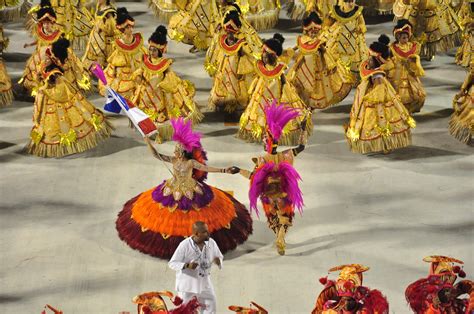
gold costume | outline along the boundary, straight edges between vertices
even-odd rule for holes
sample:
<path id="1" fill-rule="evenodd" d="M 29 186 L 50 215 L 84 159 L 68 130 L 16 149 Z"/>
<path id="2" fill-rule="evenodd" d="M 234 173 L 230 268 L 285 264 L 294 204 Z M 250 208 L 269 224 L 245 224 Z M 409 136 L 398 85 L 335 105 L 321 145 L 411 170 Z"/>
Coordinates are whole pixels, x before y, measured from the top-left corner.
<path id="1" fill-rule="evenodd" d="M 381 14 L 390 14 L 392 11 L 395 0 L 357 0 L 358 4 L 364 7 L 364 14 L 374 15 Z"/>
<path id="2" fill-rule="evenodd" d="M 317 11 L 318 15 L 324 18 L 330 13 L 332 7 L 339 2 L 336 0 L 327 0 L 323 1 L 317 0 L 290 0 L 287 5 L 287 12 L 289 17 L 294 20 L 300 20 L 313 11 Z"/>
<path id="3" fill-rule="evenodd" d="M 232 112 L 238 109 L 243 109 L 247 106 L 248 100 L 248 89 L 256 75 L 254 67 L 255 59 L 255 55 L 247 42 L 246 37 L 239 33 L 236 36 L 235 42 L 229 44 L 227 40 L 228 36 L 225 32 L 223 32 L 215 37 L 214 41 L 206 56 L 206 68 L 214 79 L 214 83 L 210 93 L 209 104 L 209 108 L 214 110 L 218 107 L 224 107 L 226 111 Z"/>
<path id="4" fill-rule="evenodd" d="M 280 0 L 239 0 L 235 2 L 241 7 L 242 13 L 249 22 L 255 29 L 259 30 L 263 30 L 267 29 L 272 28 L 277 24 L 279 18 L 279 14 L 281 6 L 280 4 Z"/>
<path id="5" fill-rule="evenodd" d="M 384 67 L 387 73 L 388 80 L 392 85 L 404 105 L 410 113 L 419 112 L 423 105 L 426 97 L 426 93 L 420 80 L 420 77 L 424 75 L 424 71 L 421 65 L 419 54 L 420 48 L 420 44 L 416 42 L 409 42 L 404 45 L 397 43 L 393 43 L 389 46 L 393 57 Z"/>
<path id="6" fill-rule="evenodd" d="M 61 32 L 57 31 L 47 36 L 42 30 L 41 24 L 38 24 L 37 29 L 37 35 L 36 49 L 27 61 L 25 69 L 22 78 L 20 82 L 34 95 L 38 89 L 43 83 L 43 79 L 41 75 L 44 67 L 51 62 L 52 54 L 51 49 L 51 45 L 61 37 Z M 90 78 L 81 61 L 76 55 L 72 49 L 68 47 L 68 57 L 65 64 L 61 65 L 64 71 L 64 76 L 75 89 L 89 90 L 90 86 Z"/>
<path id="7" fill-rule="evenodd" d="M 471 10 L 471 3 L 468 1 L 464 1 L 461 8 L 459 14 L 458 12 L 460 24 L 463 28 L 463 42 L 462 46 L 458 48 L 456 55 L 456 63 L 463 67 L 469 67 L 471 63 L 473 58 L 474 42 L 474 20 L 473 18 L 474 14 Z"/>
<path id="8" fill-rule="evenodd" d="M 361 64 L 361 76 L 362 80 L 357 88 L 350 115 L 350 121 L 345 133 L 349 145 L 352 152 L 361 153 L 363 154 L 376 152 L 387 151 L 408 146 L 411 144 L 411 128 L 415 128 L 415 122 L 401 102 L 399 97 L 392 86 L 385 77 L 385 72 L 380 68 L 372 70 L 368 68 L 367 60 Z"/>
<path id="9" fill-rule="evenodd" d="M 49 34 L 44 33 L 41 23 L 36 26 L 37 29 L 35 33 L 36 37 L 36 49 L 27 61 L 23 75 L 20 81 L 24 86 L 24 87 L 33 92 L 37 90 L 42 83 L 41 72 L 42 71 L 41 66 L 45 62 L 47 58 L 46 53 L 47 48 L 54 42 L 60 38 L 62 34 L 61 31 L 57 30 L 53 33 Z"/>
<path id="10" fill-rule="evenodd" d="M 71 40 L 74 50 L 84 50 L 86 46 L 89 35 L 94 26 L 94 19 L 88 8 L 84 4 L 82 0 L 51 0 L 51 6 L 54 10 L 57 18 L 56 22 L 69 40 Z M 34 14 L 39 8 L 39 6 L 35 6 L 30 12 L 32 13 L 27 22 L 27 29 L 33 32 L 35 31 L 35 23 L 36 25 Z"/>
<path id="11" fill-rule="evenodd" d="M 253 142 L 260 142 L 264 133 L 266 124 L 263 108 L 269 103 L 276 99 L 279 103 L 283 103 L 287 106 L 301 112 L 299 116 L 287 123 L 279 142 L 282 145 L 297 145 L 300 134 L 301 124 L 308 116 L 308 109 L 297 93 L 293 85 L 287 81 L 283 83 L 284 72 L 287 66 L 284 62 L 279 62 L 274 66 L 264 64 L 260 59 L 255 65 L 256 76 L 249 89 L 250 100 L 248 105 L 240 119 L 240 127 L 238 137 L 245 140 Z M 309 118 L 307 121 L 306 133 L 311 134 L 312 130 L 312 122 Z"/>
<path id="12" fill-rule="evenodd" d="M 449 124 L 449 130 L 452 136 L 453 136 L 458 140 L 466 144 L 470 145 L 474 144 L 472 140 L 474 133 L 474 88 L 473 84 L 474 72 L 474 63 L 471 63 L 470 72 L 466 78 L 461 88 L 461 92 L 456 95 L 453 102 L 454 113 L 452 115 Z"/>
<path id="13" fill-rule="evenodd" d="M 59 77 L 55 84 L 46 83 L 39 90 L 35 100 L 33 118 L 34 125 L 30 134 L 31 139 L 27 148 L 29 153 L 41 157 L 62 157 L 68 155 L 82 152 L 94 148 L 100 141 L 109 138 L 112 128 L 101 111 L 97 109 L 79 92 L 63 77 Z"/>
<path id="14" fill-rule="evenodd" d="M 125 98 L 130 100 L 134 95 L 137 84 L 133 81 L 132 74 L 141 67 L 143 52 L 143 36 L 139 33 L 134 33 L 132 42 L 129 44 L 124 43 L 119 37 L 114 42 L 114 49 L 107 61 L 108 65 L 104 71 L 107 82 L 109 86 Z M 101 94 L 105 95 L 105 88 L 99 81 L 99 89 Z"/>
<path id="15" fill-rule="evenodd" d="M 116 12 L 115 8 L 111 6 L 107 6 L 104 8 L 97 8 L 95 15 L 95 24 L 89 36 L 89 39 L 82 61 L 85 67 L 89 69 L 94 62 L 98 62 L 104 69 L 107 65 L 107 61 L 113 50 L 113 45 L 116 35 L 116 24 L 114 16 L 115 16 Z"/>
<path id="16" fill-rule="evenodd" d="M 13 99 L 12 85 L 10 76 L 8 74 L 4 63 L 2 57 L 0 57 L 0 107 L 8 106 L 12 103 Z M 0 24 L 0 54 L 3 54 L 3 52 L 8 46 L 9 41 L 8 38 L 4 37 L 3 30 L 3 26 L 4 25 Z"/>
<path id="17" fill-rule="evenodd" d="M 193 121 L 193 123 L 198 123 L 203 117 L 194 100 L 194 88 L 191 83 L 178 77 L 175 72 L 171 69 L 172 60 L 165 58 L 150 58 L 148 54 L 143 54 L 143 60 L 140 66 L 133 75 L 134 79 L 139 78 L 141 83 L 138 84 L 132 102 L 148 115 L 157 127 L 158 131 L 157 140 L 167 140 L 171 139 L 173 129 L 170 123 L 170 119 L 182 117 Z"/>
<path id="18" fill-rule="evenodd" d="M 367 56 L 368 50 L 365 39 L 366 28 L 364 19 L 362 14 L 363 8 L 359 6 L 357 6 L 349 12 L 343 12 L 341 7 L 337 6 L 332 7 L 329 16 L 324 22 L 324 26 L 329 31 L 325 32 L 329 35 L 327 39 L 327 48 L 335 58 L 340 60 L 344 66 L 348 66 L 356 79 L 359 79 L 359 67 L 361 63 Z"/>
<path id="19" fill-rule="evenodd" d="M 340 102 L 348 95 L 352 88 L 354 81 L 350 71 L 335 60 L 330 51 L 325 49 L 325 43 L 318 38 L 313 38 L 306 35 L 302 35 L 297 38 L 297 46 L 298 52 L 295 58 L 295 62 L 288 74 L 288 80 L 294 85 L 300 96 L 307 105 L 313 109 L 323 109 Z"/>
<path id="20" fill-rule="evenodd" d="M 460 33 L 461 28 L 458 21 L 458 17 L 450 5 L 450 1 L 442 0 L 396 0 L 394 7 L 394 12 L 397 18 L 407 18 L 414 28 L 413 32 L 417 41 L 423 44 L 420 55 L 424 58 L 431 60 L 438 51 L 446 51 L 461 44 Z"/>
<path id="21" fill-rule="evenodd" d="M 179 11 L 171 17 L 168 28 L 170 29 L 170 38 L 177 41 L 192 45 L 200 50 L 206 50 L 209 46 L 215 31 L 216 24 L 219 20 L 220 16 L 216 0 L 184 0 L 184 1 L 176 1 Z"/>

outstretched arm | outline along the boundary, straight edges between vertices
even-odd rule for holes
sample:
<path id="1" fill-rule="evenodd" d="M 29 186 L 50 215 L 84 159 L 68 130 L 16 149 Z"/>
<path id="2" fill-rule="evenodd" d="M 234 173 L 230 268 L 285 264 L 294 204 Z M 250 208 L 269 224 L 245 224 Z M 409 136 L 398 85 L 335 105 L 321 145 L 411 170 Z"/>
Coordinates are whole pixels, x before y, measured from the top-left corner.
<path id="1" fill-rule="evenodd" d="M 158 153 L 159 152 L 155 149 L 150 140 L 148 137 L 144 137 L 144 140 L 145 142 L 148 146 L 154 157 L 163 161 L 171 163 L 172 161 L 172 157 Z"/>
<path id="2" fill-rule="evenodd" d="M 232 169 L 235 167 L 223 168 L 217 168 L 204 165 L 195 160 L 192 160 L 193 166 L 193 168 L 201 171 L 208 172 L 226 173 L 230 174 L 234 174 L 238 172 L 239 171 L 236 172 Z"/>

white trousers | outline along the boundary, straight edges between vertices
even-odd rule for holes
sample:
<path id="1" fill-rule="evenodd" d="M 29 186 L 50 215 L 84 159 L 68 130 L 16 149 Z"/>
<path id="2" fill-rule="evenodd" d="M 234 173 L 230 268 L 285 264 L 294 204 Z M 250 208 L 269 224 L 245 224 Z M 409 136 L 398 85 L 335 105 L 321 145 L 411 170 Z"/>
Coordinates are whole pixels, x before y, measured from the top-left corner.
<path id="1" fill-rule="evenodd" d="M 216 299 L 215 294 L 211 291 L 205 291 L 199 294 L 183 292 L 178 292 L 178 295 L 185 303 L 189 301 L 194 297 L 197 297 L 198 300 L 201 305 L 200 312 L 202 314 L 215 314 L 217 313 L 216 306 Z"/>

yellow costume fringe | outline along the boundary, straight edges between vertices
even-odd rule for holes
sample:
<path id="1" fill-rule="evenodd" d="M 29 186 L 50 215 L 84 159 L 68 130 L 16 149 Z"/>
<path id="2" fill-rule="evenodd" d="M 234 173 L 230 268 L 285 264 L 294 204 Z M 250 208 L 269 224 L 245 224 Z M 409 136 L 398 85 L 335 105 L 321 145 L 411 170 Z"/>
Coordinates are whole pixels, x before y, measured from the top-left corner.
<path id="1" fill-rule="evenodd" d="M 364 154 L 385 151 L 383 152 L 408 146 L 411 144 L 411 133 L 410 129 L 416 126 L 415 122 L 401 102 L 397 94 L 380 69 L 370 71 L 366 73 L 367 62 L 361 64 L 362 80 L 357 89 L 353 105 L 351 109 L 349 125 L 345 127 L 345 132 L 347 141 L 352 152 Z M 380 83 L 374 82 L 375 78 L 383 80 Z"/>
<path id="2" fill-rule="evenodd" d="M 11 80 L 6 70 L 6 68 L 1 59 L 0 60 L 0 107 L 4 107 L 9 105 L 13 102 L 13 98 L 12 85 Z"/>
<path id="3" fill-rule="evenodd" d="M 59 77 L 54 85 L 50 86 L 46 85 L 40 89 L 36 98 L 33 119 L 35 124 L 32 129 L 30 135 L 31 139 L 27 147 L 27 153 L 41 157 L 61 157 L 72 154 L 83 152 L 97 146 L 99 142 L 109 137 L 113 128 L 101 111 L 97 109 L 79 93 L 75 91 L 73 86 L 63 77 Z"/>
<path id="4" fill-rule="evenodd" d="M 469 145 L 474 145 L 473 137 L 474 133 L 474 86 L 472 85 L 473 77 L 472 69 L 463 85 L 463 90 L 469 89 L 468 91 L 462 92 L 455 96 L 453 103 L 454 113 L 453 113 L 449 122 L 449 128 L 450 134 L 458 140 Z"/>

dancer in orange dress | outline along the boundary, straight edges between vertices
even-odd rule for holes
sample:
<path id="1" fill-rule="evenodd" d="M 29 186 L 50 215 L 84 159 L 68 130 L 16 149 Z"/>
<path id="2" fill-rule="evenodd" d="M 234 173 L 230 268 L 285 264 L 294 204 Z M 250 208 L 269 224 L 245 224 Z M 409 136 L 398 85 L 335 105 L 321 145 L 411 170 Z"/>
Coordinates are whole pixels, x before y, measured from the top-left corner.
<path id="1" fill-rule="evenodd" d="M 200 134 L 192 132 L 191 121 L 185 122 L 183 118 L 171 121 L 174 129 L 173 140 L 177 142 L 174 156 L 167 156 L 157 152 L 148 138 L 145 139 L 154 156 L 164 162 L 171 163 L 173 177 L 165 181 L 161 184 L 129 200 L 119 214 L 116 225 L 120 238 L 132 248 L 153 256 L 165 259 L 170 259 L 180 242 L 192 234 L 192 226 L 195 221 L 202 221 L 208 224 L 210 235 L 216 242 L 223 253 L 236 248 L 236 246 L 245 242 L 252 231 L 252 220 L 244 205 L 240 203 L 229 194 L 217 188 L 208 185 L 204 182 L 208 172 L 231 173 L 237 173 L 231 168 L 215 168 L 206 165 L 206 155 L 200 143 Z"/>
<path id="2" fill-rule="evenodd" d="M 325 286 L 323 290 L 317 298 L 315 307 L 311 314 L 389 314 L 389 306 L 388 302 L 381 292 L 378 290 L 363 286 L 363 273 L 370 268 L 359 264 L 349 264 L 331 268 L 329 272 L 339 271 L 340 273 L 337 280 L 328 280 L 326 276 L 319 280 Z"/>
<path id="3" fill-rule="evenodd" d="M 445 256 L 430 256 L 423 259 L 423 261 L 430 263 L 430 269 L 429 276 L 418 280 L 408 286 L 405 292 L 406 299 L 414 313 L 419 314 L 427 314 L 472 313 L 472 299 L 461 297 L 464 295 L 471 295 L 474 291 L 474 281 L 464 279 L 456 282 L 457 278 L 464 278 L 467 274 L 457 264 L 461 265 L 464 264 L 461 260 Z"/>

